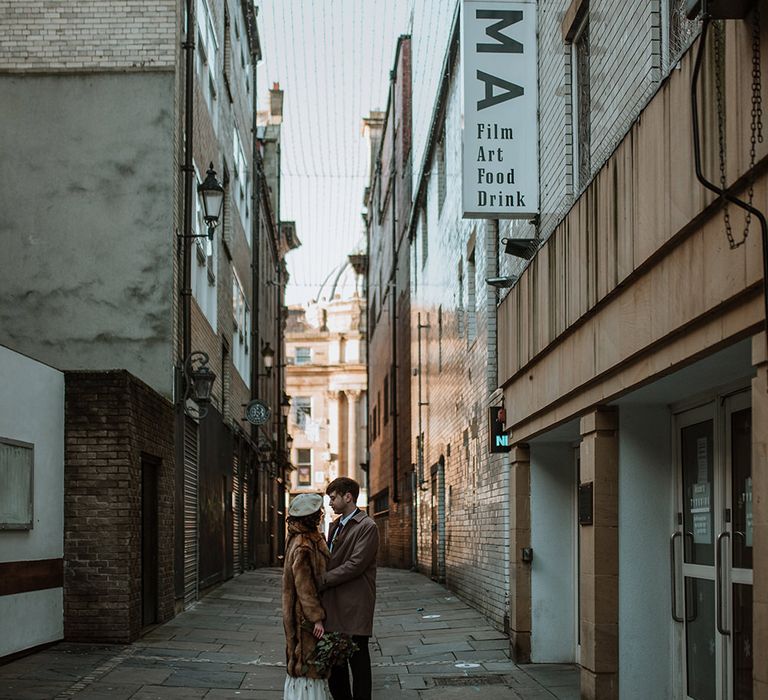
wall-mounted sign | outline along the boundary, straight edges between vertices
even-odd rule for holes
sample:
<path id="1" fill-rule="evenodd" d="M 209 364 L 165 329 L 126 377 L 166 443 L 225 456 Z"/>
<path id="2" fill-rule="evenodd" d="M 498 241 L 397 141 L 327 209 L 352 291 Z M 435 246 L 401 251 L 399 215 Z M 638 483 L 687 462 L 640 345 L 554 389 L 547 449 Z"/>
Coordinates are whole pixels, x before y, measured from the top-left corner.
<path id="1" fill-rule="evenodd" d="M 593 525 L 593 482 L 586 482 L 578 486 L 578 520 L 580 525 L 584 526 L 589 525 Z"/>
<path id="2" fill-rule="evenodd" d="M 489 407 L 489 451 L 492 453 L 500 453 L 509 452 L 511 448 L 509 436 L 504 430 L 506 416 L 504 407 Z"/>
<path id="3" fill-rule="evenodd" d="M 529 218 L 539 213 L 538 177 L 538 122 L 536 16 L 536 0 L 462 0 L 462 23 L 464 118 L 462 162 L 463 214 L 464 218 Z"/>
<path id="4" fill-rule="evenodd" d="M 254 399 L 247 404 L 245 414 L 246 419 L 251 423 L 255 425 L 264 425 L 269 421 L 271 414 L 271 409 L 266 403 L 258 399 Z"/>

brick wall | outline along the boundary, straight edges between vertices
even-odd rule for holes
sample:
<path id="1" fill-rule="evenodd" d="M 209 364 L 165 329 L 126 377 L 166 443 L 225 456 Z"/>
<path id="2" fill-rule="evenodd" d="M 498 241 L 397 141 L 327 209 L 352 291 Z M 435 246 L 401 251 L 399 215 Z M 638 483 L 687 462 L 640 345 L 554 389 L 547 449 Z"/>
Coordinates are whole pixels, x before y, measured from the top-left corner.
<path id="1" fill-rule="evenodd" d="M 488 406 L 496 402 L 496 291 L 485 284 L 485 277 L 496 275 L 497 229 L 495 222 L 461 219 L 460 63 L 456 65 L 447 100 L 445 116 L 445 200 L 440 208 L 438 193 L 439 179 L 433 162 L 426 200 L 428 242 L 425 247 L 423 220 L 418 226 L 414 246 L 412 279 L 412 345 L 419 345 L 418 318 L 427 327 L 420 330 L 422 363 L 415 362 L 412 390 L 413 435 L 418 435 L 419 412 L 424 439 L 424 480 L 418 492 L 418 565 L 426 573 L 432 573 L 432 512 L 431 467 L 444 461 L 444 473 L 437 478 L 438 520 L 437 524 L 438 549 L 445 554 L 437 572 L 452 590 L 479 609 L 500 629 L 505 626 L 508 586 L 508 456 L 488 454 L 487 416 Z M 418 372 L 422 383 L 422 401 L 428 405 L 418 407 Z M 417 463 L 416 441 L 412 439 L 413 461 Z M 470 307 L 474 288 L 474 313 Z M 474 248 L 474 267 L 469 263 Z"/>
<path id="2" fill-rule="evenodd" d="M 142 627 L 141 573 L 142 529 L 142 454 L 156 462 L 158 491 L 158 620 L 165 621 L 174 614 L 173 561 L 175 463 L 174 456 L 174 417 L 172 405 L 126 371 L 105 372 L 67 372 L 65 378 L 65 531 L 64 548 L 65 570 L 64 597 L 65 637 L 70 640 L 126 643 L 138 637 Z"/>
<path id="3" fill-rule="evenodd" d="M 32 72 L 107 70 L 174 70 L 177 43 L 177 2 L 170 0 L 56 0 L 41 2 L 33 0 L 0 0 L 0 24 L 3 28 L 3 39 L 0 43 L 0 72 Z"/>

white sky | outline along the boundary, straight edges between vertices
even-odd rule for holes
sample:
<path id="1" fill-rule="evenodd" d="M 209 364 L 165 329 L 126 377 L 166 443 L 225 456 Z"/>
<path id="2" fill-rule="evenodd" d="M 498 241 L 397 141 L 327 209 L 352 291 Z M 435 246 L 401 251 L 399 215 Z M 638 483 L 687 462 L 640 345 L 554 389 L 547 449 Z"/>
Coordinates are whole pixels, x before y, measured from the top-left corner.
<path id="1" fill-rule="evenodd" d="M 355 247 L 364 245 L 364 230 L 361 216 L 363 192 L 368 178 L 368 148 L 361 132 L 362 120 L 373 109 L 385 109 L 391 69 L 398 35 L 407 33 L 413 0 L 260 0 L 258 20 L 263 59 L 259 66 L 259 110 L 268 108 L 268 89 L 277 81 L 285 93 L 282 135 L 282 165 L 281 220 L 295 220 L 302 247 L 287 256 L 291 279 L 286 291 L 287 304 L 301 303 L 312 298 L 324 279 Z"/>

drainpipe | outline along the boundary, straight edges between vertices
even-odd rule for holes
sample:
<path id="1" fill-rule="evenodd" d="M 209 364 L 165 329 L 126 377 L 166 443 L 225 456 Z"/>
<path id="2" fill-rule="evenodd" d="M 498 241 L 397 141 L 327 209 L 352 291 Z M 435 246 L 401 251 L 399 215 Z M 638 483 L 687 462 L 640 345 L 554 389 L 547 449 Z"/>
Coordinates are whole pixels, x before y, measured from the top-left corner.
<path id="1" fill-rule="evenodd" d="M 258 147 L 257 92 L 257 64 L 260 56 L 255 49 L 252 53 L 252 80 L 253 84 L 252 103 L 252 189 L 251 272 L 251 294 L 252 300 L 250 357 L 251 385 L 250 395 L 252 400 L 258 397 L 259 379 L 258 359 L 260 355 L 260 319 L 259 306 L 260 302 L 259 273 L 260 266 L 261 178 L 260 156 Z M 258 465 L 253 465 L 251 488 L 249 490 L 250 507 L 249 528 L 249 561 L 252 568 L 256 565 L 255 558 L 256 522 L 262 519 L 255 517 L 256 505 L 259 501 L 256 492 L 258 484 Z M 251 439 L 256 444 L 258 436 L 258 427 L 251 424 Z"/>
<path id="2" fill-rule="evenodd" d="M 183 393 L 183 366 L 191 351 L 191 240 L 188 236 L 192 234 L 192 208 L 194 192 L 193 126 L 194 71 L 195 31 L 195 0 L 186 0 L 187 22 L 187 31 L 182 47 L 185 53 L 185 76 L 184 99 L 185 120 L 183 178 L 183 211 L 182 234 L 180 238 L 181 252 L 181 355 L 176 384 L 177 393 Z M 185 436 L 186 432 L 185 403 L 182 396 L 177 396 L 178 413 L 177 432 L 178 439 L 177 450 L 175 507 L 176 513 L 174 526 L 176 542 L 174 557 L 176 570 L 175 581 L 175 598 L 184 598 L 184 547 L 185 535 L 184 522 Z"/>
<path id="3" fill-rule="evenodd" d="M 390 75 L 390 99 L 392 139 L 392 147 L 390 172 L 392 180 L 391 184 L 392 212 L 392 264 L 389 289 L 391 297 L 391 313 L 392 367 L 389 398 L 392 429 L 392 469 L 393 489 L 391 499 L 395 503 L 399 501 L 398 475 L 399 451 L 398 444 L 397 378 L 397 270 L 398 256 L 396 186 L 397 173 L 396 160 L 396 138 L 395 121 L 396 117 L 395 98 L 396 70 L 391 70 Z"/>

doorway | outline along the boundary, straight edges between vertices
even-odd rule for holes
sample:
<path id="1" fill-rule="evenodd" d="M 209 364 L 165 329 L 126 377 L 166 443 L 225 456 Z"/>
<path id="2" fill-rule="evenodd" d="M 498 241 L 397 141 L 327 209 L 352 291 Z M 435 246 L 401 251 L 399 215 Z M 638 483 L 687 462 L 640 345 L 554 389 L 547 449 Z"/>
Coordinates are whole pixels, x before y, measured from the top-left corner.
<path id="1" fill-rule="evenodd" d="M 673 619 L 683 627 L 681 657 L 683 697 L 695 700 L 752 700 L 752 534 L 751 419 L 750 392 L 746 389 L 678 414 L 675 419 L 676 450 L 678 462 L 677 490 L 678 522 L 670 543 L 676 581 L 672 609 Z"/>
<path id="2" fill-rule="evenodd" d="M 158 621 L 158 492 L 158 462 L 142 454 L 141 463 L 141 579 L 142 594 L 141 598 L 142 614 L 142 626 L 152 625 Z"/>

